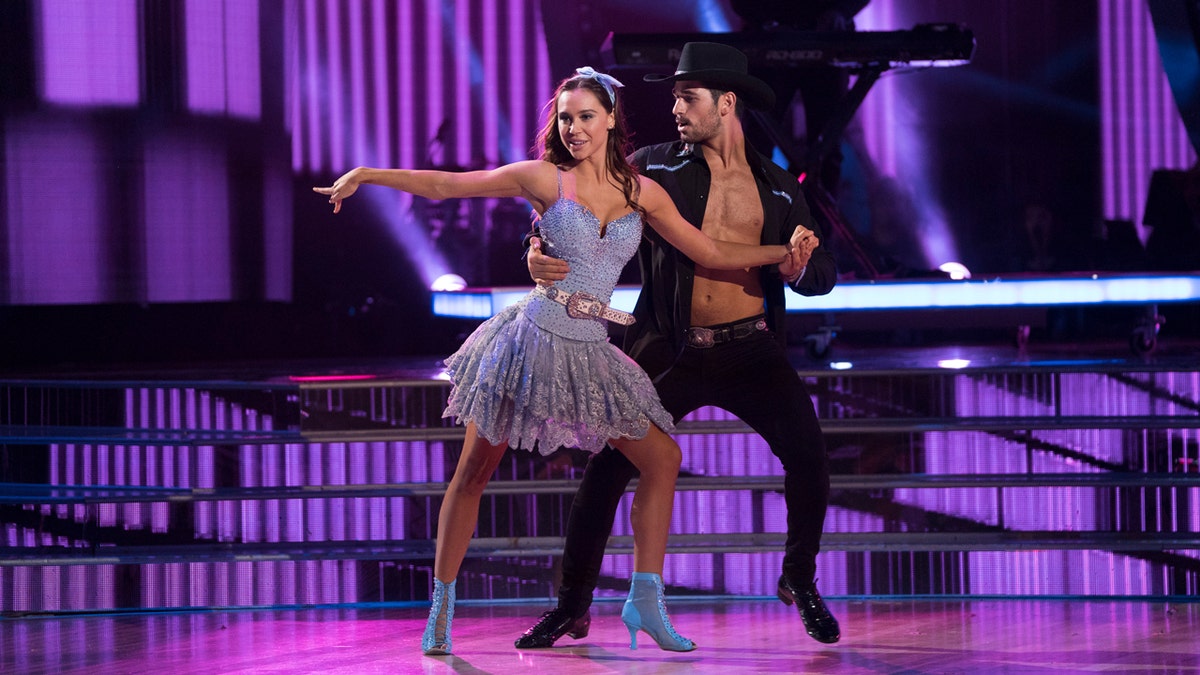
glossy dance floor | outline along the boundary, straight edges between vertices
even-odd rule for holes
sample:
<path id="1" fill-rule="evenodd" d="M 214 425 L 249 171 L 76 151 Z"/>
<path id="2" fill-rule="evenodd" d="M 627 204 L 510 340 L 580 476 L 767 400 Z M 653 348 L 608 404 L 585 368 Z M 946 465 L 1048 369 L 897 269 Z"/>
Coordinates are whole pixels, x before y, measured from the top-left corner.
<path id="1" fill-rule="evenodd" d="M 414 606 L 375 608 L 172 613 L 120 616 L 0 618 L 0 672 L 8 674 L 63 673 L 98 675 L 121 673 L 424 673 L 489 674 L 514 673 L 978 673 L 1200 673 L 1200 603 L 1057 600 L 830 600 L 828 604 L 841 621 L 844 638 L 836 645 L 822 645 L 805 636 L 795 611 L 772 599 L 676 602 L 672 604 L 675 627 L 701 645 L 692 653 L 664 653 L 641 633 L 638 650 L 630 652 L 618 602 L 596 603 L 591 634 L 580 642 L 565 638 L 551 650 L 517 651 L 511 643 L 548 606 L 544 604 L 461 604 L 456 612 L 453 656 L 423 657 L 418 648 L 428 609 Z"/>

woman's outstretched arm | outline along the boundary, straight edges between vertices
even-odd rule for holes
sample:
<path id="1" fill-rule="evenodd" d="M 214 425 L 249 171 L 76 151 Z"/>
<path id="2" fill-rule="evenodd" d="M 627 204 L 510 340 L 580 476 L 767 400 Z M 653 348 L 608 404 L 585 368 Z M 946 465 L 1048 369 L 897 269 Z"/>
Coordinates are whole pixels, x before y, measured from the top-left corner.
<path id="1" fill-rule="evenodd" d="M 646 209 L 648 223 L 673 245 L 699 265 L 712 269 L 731 270 L 785 263 L 792 254 L 793 244 L 764 246 L 756 244 L 736 243 L 712 239 L 684 219 L 662 187 L 653 181 L 642 178 L 639 204 Z"/>
<path id="2" fill-rule="evenodd" d="M 380 185 L 430 199 L 493 197 L 524 197 L 541 213 L 547 205 L 546 184 L 550 186 L 552 196 L 557 195 L 552 166 L 541 160 L 527 160 L 488 170 L 465 172 L 452 172 L 432 170 L 386 169 L 358 167 L 343 174 L 330 187 L 313 187 L 314 192 L 328 196 L 336 214 L 340 211 L 342 201 L 354 195 L 361 185 Z"/>

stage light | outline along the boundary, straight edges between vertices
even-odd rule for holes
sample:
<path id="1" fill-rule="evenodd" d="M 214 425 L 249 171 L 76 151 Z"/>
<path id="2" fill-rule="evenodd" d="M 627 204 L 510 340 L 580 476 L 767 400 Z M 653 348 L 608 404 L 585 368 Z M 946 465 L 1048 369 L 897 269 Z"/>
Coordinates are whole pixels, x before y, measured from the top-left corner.
<path id="1" fill-rule="evenodd" d="M 956 262 L 948 262 L 939 265 L 938 269 L 943 272 L 947 273 L 952 280 L 962 280 L 971 278 L 971 274 L 968 268 L 963 264 Z"/>
<path id="2" fill-rule="evenodd" d="M 1200 301 L 1200 274 L 1113 274 L 1102 275 L 998 278 L 975 280 L 841 280 L 829 294 L 808 297 L 793 293 L 786 293 L 787 312 L 794 313 L 869 310 L 976 308 L 985 307 L 1041 307 L 1073 305 L 1153 304 Z M 434 315 L 467 318 L 487 318 L 519 300 L 529 292 L 527 287 L 479 288 L 465 292 L 433 292 Z M 614 290 L 609 305 L 617 310 L 632 311 L 641 289 L 636 286 L 619 286 Z"/>
<path id="3" fill-rule="evenodd" d="M 924 108 L 941 105 L 939 101 L 927 100 L 900 84 L 900 77 L 882 77 L 872 89 L 871 95 L 861 105 L 857 115 L 862 135 L 862 142 L 874 167 L 896 193 L 879 195 L 885 201 L 895 199 L 889 206 L 912 218 L 914 230 L 910 234 L 918 247 L 914 254 L 923 256 L 922 260 L 913 260 L 910 264 L 927 270 L 942 260 L 960 258 L 958 246 L 935 181 L 936 158 L 931 156 Z M 876 0 L 865 5 L 854 17 L 855 28 L 860 31 L 893 30 L 897 26 L 914 25 L 919 10 L 900 0 Z M 913 68 L 919 67 L 915 61 L 908 64 Z M 872 190 L 880 190 L 883 185 L 878 185 Z M 941 61 L 947 66 L 953 61 Z"/>
<path id="4" fill-rule="evenodd" d="M 464 290 L 467 286 L 466 280 L 457 274 L 447 273 L 436 278 L 429 288 L 433 291 L 450 291 L 452 292 Z"/>

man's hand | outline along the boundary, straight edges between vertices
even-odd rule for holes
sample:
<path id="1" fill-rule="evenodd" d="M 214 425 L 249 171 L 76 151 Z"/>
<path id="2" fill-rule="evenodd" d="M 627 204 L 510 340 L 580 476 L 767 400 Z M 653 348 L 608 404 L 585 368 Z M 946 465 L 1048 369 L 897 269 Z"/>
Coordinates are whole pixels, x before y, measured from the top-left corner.
<path id="1" fill-rule="evenodd" d="M 779 265 L 779 273 L 788 283 L 792 283 L 801 276 L 815 248 L 820 244 L 818 237 L 813 232 L 802 225 L 797 225 L 790 240 L 792 250 L 787 260 Z"/>
<path id="2" fill-rule="evenodd" d="M 535 283 L 541 286 L 552 286 L 554 282 L 563 280 L 571 268 L 566 261 L 541 253 L 541 239 L 537 237 L 530 237 L 530 246 L 527 257 L 527 264 L 531 277 Z"/>

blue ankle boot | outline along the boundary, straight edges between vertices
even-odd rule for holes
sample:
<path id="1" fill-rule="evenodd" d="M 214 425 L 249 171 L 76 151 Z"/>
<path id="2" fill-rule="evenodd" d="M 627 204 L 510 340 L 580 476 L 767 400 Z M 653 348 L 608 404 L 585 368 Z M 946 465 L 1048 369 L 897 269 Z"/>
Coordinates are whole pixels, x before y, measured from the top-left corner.
<path id="1" fill-rule="evenodd" d="M 630 633 L 632 650 L 637 648 L 637 631 L 641 630 L 647 633 L 662 650 L 684 652 L 693 650 L 697 647 L 694 642 L 679 635 L 672 626 L 666 611 L 662 578 L 658 574 L 635 572 L 632 577 L 630 593 L 624 605 L 621 615 L 622 620 Z"/>
<path id="2" fill-rule="evenodd" d="M 456 579 L 447 585 L 435 578 L 434 589 L 429 617 L 426 628 L 422 637 L 422 649 L 425 655 L 446 655 L 451 653 L 451 629 L 454 612 Z"/>

